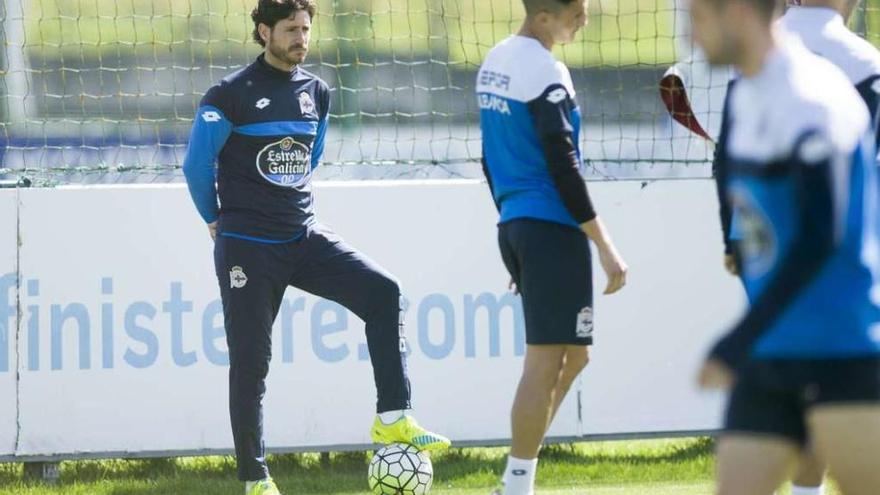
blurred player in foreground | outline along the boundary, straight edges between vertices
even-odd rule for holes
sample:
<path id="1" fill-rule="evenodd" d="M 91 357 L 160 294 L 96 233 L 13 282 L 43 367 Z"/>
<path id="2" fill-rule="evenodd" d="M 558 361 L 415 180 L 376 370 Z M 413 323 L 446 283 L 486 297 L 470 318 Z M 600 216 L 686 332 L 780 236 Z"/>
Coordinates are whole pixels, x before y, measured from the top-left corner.
<path id="1" fill-rule="evenodd" d="M 877 121 L 880 85 L 880 51 L 847 28 L 847 23 L 857 3 L 852 0 L 804 0 L 798 4 L 790 4 L 786 12 L 776 24 L 778 28 L 798 37 L 810 51 L 827 59 L 843 71 L 860 94 L 874 121 L 875 135 L 880 136 Z M 669 111 L 678 121 L 699 135 L 709 138 L 697 115 L 701 112 L 692 108 L 684 83 L 678 75 L 682 70 L 668 72 L 661 84 L 661 93 Z M 824 465 L 807 450 L 803 455 L 793 480 L 792 495 L 820 495 L 824 494 L 823 479 Z M 729 204 L 719 195 L 721 206 L 721 223 L 723 227 L 725 244 L 725 267 L 731 274 L 738 275 L 739 271 L 734 254 L 734 243 L 740 234 L 731 230 L 731 210 Z M 721 178 L 725 171 L 717 159 L 713 169 L 717 178 Z M 716 149 L 716 158 L 723 155 L 722 149 Z M 727 113 L 727 106 L 725 102 L 723 115 Z M 749 293 L 750 298 L 755 294 Z"/>
<path id="2" fill-rule="evenodd" d="M 407 375 L 398 282 L 376 263 L 365 257 L 316 220 L 312 200 L 311 173 L 321 159 L 329 115 L 330 93 L 327 84 L 301 67 L 308 52 L 316 0 L 260 0 L 252 13 L 255 40 L 266 49 L 252 65 L 223 79 L 206 93 L 195 117 L 184 170 L 193 200 L 215 241 L 214 252 L 216 271 L 220 286 L 230 358 L 230 411 L 239 477 L 244 482 L 247 495 L 278 495 L 266 465 L 263 435 L 262 403 L 271 354 L 272 326 L 288 285 L 342 304 L 364 320 L 378 398 L 371 439 L 378 443 L 404 442 L 428 450 L 447 448 L 449 441 L 420 427 L 407 411 L 410 407 L 410 385 Z"/>
<path id="3" fill-rule="evenodd" d="M 570 42 L 587 20 L 586 0 L 524 0 L 527 17 L 519 33 L 506 39 L 491 50 L 479 71 L 477 85 L 483 141 L 484 171 L 500 213 L 499 242 L 503 260 L 523 298 L 527 347 L 523 372 L 512 410 L 512 446 L 500 495 L 532 495 L 538 454 L 547 429 L 574 379 L 587 364 L 593 329 L 593 297 L 589 240 L 593 241 L 609 281 L 604 293 L 611 294 L 624 287 L 627 270 L 600 218 L 596 215 L 580 172 L 581 159 L 579 149 L 580 115 L 569 70 L 550 53 L 555 44 Z"/>
<path id="4" fill-rule="evenodd" d="M 778 23 L 779 27 L 798 37 L 808 50 L 827 59 L 844 72 L 867 106 L 875 129 L 875 136 L 880 137 L 880 131 L 877 127 L 878 106 L 880 106 L 880 51 L 870 43 L 850 30 L 846 25 L 859 0 L 798 0 L 797 4 L 790 6 Z"/>
<path id="5" fill-rule="evenodd" d="M 846 24 L 857 2 L 849 0 L 803 0 L 800 5 L 790 5 L 786 12 L 776 24 L 778 28 L 796 36 L 808 50 L 826 59 L 842 70 L 861 97 L 871 116 L 876 144 L 876 137 L 880 137 L 877 127 L 878 95 L 880 88 L 880 52 L 872 45 L 847 28 Z M 820 495 L 824 493 L 823 480 L 824 464 L 810 453 L 808 448 L 807 454 L 803 455 L 798 470 L 793 479 L 792 495 Z M 738 222 L 731 223 L 729 217 L 722 220 L 723 224 L 728 226 L 726 237 L 740 238 Z M 738 266 L 731 249 L 726 258 L 726 266 L 731 273 L 738 274 Z M 725 168 L 719 164 L 715 169 L 721 174 L 725 174 Z M 733 212 L 729 205 L 722 209 L 728 216 Z M 749 292 L 749 296 L 752 300 L 756 294 Z"/>
<path id="6" fill-rule="evenodd" d="M 880 447 L 880 308 L 877 303 L 880 240 L 878 234 L 878 193 L 873 136 L 869 114 L 847 77 L 829 62 L 810 53 L 796 40 L 773 35 L 771 25 L 775 4 L 772 0 L 694 0 L 691 11 L 695 38 L 712 64 L 734 64 L 742 76 L 728 94 L 729 105 L 719 150 L 725 171 L 720 190 L 739 218 L 740 240 L 737 246 L 744 283 L 753 300 L 747 316 L 713 348 L 701 372 L 701 386 L 733 388 L 718 452 L 718 494 L 769 495 L 785 480 L 808 440 L 819 458 L 827 462 L 846 495 L 880 493 L 880 471 L 875 468 Z"/>

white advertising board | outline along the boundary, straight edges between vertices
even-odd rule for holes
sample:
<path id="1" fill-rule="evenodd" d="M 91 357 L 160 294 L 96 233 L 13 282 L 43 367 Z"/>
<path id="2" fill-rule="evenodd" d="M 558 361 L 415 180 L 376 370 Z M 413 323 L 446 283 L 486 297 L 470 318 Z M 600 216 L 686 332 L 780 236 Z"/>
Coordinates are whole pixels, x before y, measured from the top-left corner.
<path id="1" fill-rule="evenodd" d="M 18 327 L 17 296 L 18 292 L 17 275 L 17 212 L 18 191 L 11 189 L 0 189 L 0 397 L 4 398 L 4 405 L 0 409 L 0 454 L 14 453 L 17 436 L 18 397 L 16 380 L 17 358 L 16 346 Z"/>
<path id="2" fill-rule="evenodd" d="M 745 296 L 738 281 L 723 269 L 723 250 L 715 189 L 711 181 L 669 181 L 640 184 L 591 184 L 591 191 L 630 269 L 627 286 L 618 296 L 596 298 L 595 344 L 590 366 L 582 376 L 584 434 L 605 434 L 696 431 L 716 429 L 720 426 L 722 403 L 720 395 L 703 395 L 695 390 L 697 372 L 709 348 L 720 335 L 732 326 L 745 307 Z"/>
<path id="3" fill-rule="evenodd" d="M 21 434 L 18 455 L 29 456 L 211 452 L 231 448 L 227 401 L 227 355 L 210 239 L 183 185 L 87 187 L 22 190 L 21 230 L 22 320 Z M 498 255 L 495 212 L 485 185 L 472 181 L 412 182 L 316 183 L 318 218 L 399 278 L 409 305 L 406 312 L 414 406 L 420 422 L 461 442 L 494 443 L 509 438 L 509 410 L 522 364 L 524 345 L 520 302 L 506 290 L 508 278 Z M 713 338 L 730 324 L 742 304 L 735 281 L 723 273 L 713 184 L 706 180 L 655 183 L 615 182 L 590 183 L 594 200 L 632 269 L 627 289 L 615 297 L 598 295 L 604 282 L 596 266 L 596 343 L 589 368 L 564 405 L 550 434 L 559 437 L 703 430 L 717 427 L 718 399 L 698 394 L 692 384 L 696 365 Z M 276 450 L 365 446 L 376 399 L 361 321 L 340 307 L 290 288 L 275 326 L 265 414 L 267 447 Z"/>

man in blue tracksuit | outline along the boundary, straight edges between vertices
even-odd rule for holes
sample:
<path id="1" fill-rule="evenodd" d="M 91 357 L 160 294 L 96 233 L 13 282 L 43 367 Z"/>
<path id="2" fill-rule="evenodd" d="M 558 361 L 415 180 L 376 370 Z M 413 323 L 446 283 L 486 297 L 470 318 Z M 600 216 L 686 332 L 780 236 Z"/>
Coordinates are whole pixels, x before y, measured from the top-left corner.
<path id="1" fill-rule="evenodd" d="M 255 40 L 266 49 L 253 64 L 223 79 L 205 94 L 195 117 L 184 169 L 191 196 L 215 243 L 215 266 L 221 292 L 230 358 L 230 413 L 240 480 L 245 481 L 247 495 L 274 495 L 279 493 L 266 468 L 262 421 L 262 402 L 271 354 L 271 328 L 288 285 L 342 304 L 364 320 L 378 398 L 372 437 L 376 443 L 405 442 L 427 450 L 444 448 L 450 444 L 446 438 L 423 430 L 406 412 L 410 407 L 410 385 L 407 375 L 398 282 L 389 273 L 351 247 L 315 219 L 311 177 L 322 156 L 329 117 L 330 91 L 326 83 L 300 66 L 307 55 L 315 0 L 260 0 L 252 14 Z"/>

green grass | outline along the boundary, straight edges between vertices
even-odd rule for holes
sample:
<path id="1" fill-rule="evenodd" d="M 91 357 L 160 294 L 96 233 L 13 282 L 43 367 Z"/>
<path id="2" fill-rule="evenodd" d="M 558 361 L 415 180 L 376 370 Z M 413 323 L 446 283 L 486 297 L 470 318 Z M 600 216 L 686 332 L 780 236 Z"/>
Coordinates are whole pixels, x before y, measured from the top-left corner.
<path id="1" fill-rule="evenodd" d="M 112 55 L 158 57 L 173 50 L 201 59 L 222 59 L 227 55 L 250 57 L 259 49 L 250 39 L 253 26 L 249 14 L 256 0 L 194 0 L 183 2 L 171 0 L 33 0 L 27 3 L 26 22 L 26 45 L 34 61 L 62 57 L 66 60 L 95 59 Z M 525 14 L 520 0 L 323 0 L 319 0 L 314 35 L 313 60 L 328 63 L 371 61 L 374 54 L 404 58 L 446 58 L 454 64 L 479 65 L 489 48 L 518 28 Z M 605 65 L 666 64 L 674 61 L 674 4 L 669 0 L 594 0 L 590 6 L 590 23 L 579 40 L 559 52 L 570 66 Z"/>
<path id="2" fill-rule="evenodd" d="M 574 42 L 556 49 L 556 54 L 571 67 L 600 66 L 665 65 L 675 62 L 674 22 L 675 6 L 671 0 L 591 0 L 589 4 L 589 17 L 588 24 Z M 498 42 L 518 29 L 525 14 L 522 2 L 506 0 L 460 0 L 450 3 L 448 16 L 451 22 L 449 31 L 450 59 L 454 61 L 479 63 L 488 51 Z"/>
<path id="3" fill-rule="evenodd" d="M 249 14 L 256 0 L 192 0 L 184 2 L 169 0 L 32 0 L 26 3 L 26 45 L 32 60 L 40 62 L 62 57 L 69 62 L 115 55 L 149 57 L 160 57 L 172 51 L 189 55 L 195 60 L 211 60 L 220 63 L 249 60 L 259 49 L 250 39 L 252 26 Z M 421 59 L 431 58 L 448 61 L 456 66 L 477 67 L 493 45 L 517 29 L 524 15 L 521 0 L 318 0 L 319 14 L 315 21 L 312 61 L 331 64 L 372 61 L 374 55 Z M 675 62 L 674 26 L 676 11 L 684 3 L 673 0 L 590 0 L 590 22 L 576 42 L 558 50 L 558 55 L 571 67 L 596 66 L 666 65 Z M 880 0 L 865 0 L 854 16 L 853 27 L 866 26 L 869 40 L 880 46 Z"/>
<path id="4" fill-rule="evenodd" d="M 540 494 L 641 495 L 705 495 L 711 493 L 713 468 L 712 443 L 707 439 L 668 440 L 586 443 L 547 447 L 542 453 L 538 481 Z M 234 461 L 228 457 L 203 457 L 196 458 L 62 462 L 60 483 L 54 487 L 22 481 L 22 466 L 18 464 L 0 464 L 0 495 L 241 495 L 243 485 L 234 479 Z M 316 454 L 270 456 L 270 468 L 282 491 L 289 494 L 366 494 L 367 452 L 333 454 L 323 460 Z M 487 495 L 495 485 L 504 465 L 506 449 L 457 449 L 433 457 L 435 472 L 434 494 L 461 495 Z"/>
<path id="5" fill-rule="evenodd" d="M 256 0 L 194 0 L 183 2 L 168 0 L 32 0 L 26 3 L 26 46 L 33 60 L 40 61 L 62 57 L 71 62 L 115 55 L 149 57 L 160 57 L 172 51 L 186 54 L 197 60 L 228 62 L 227 56 L 239 61 L 248 60 L 260 49 L 249 40 L 253 26 L 249 14 Z M 372 61 L 374 55 L 421 59 L 431 58 L 448 61 L 457 66 L 477 67 L 493 45 L 517 29 L 525 14 L 520 0 L 318 0 L 319 14 L 315 21 L 312 61 L 331 64 Z M 558 50 L 558 55 L 571 67 L 596 66 L 666 65 L 675 62 L 674 26 L 676 11 L 684 3 L 673 0 L 590 0 L 590 22 L 576 42 Z M 853 18 L 853 27 L 866 25 L 869 40 L 880 45 L 880 0 L 865 0 Z"/>

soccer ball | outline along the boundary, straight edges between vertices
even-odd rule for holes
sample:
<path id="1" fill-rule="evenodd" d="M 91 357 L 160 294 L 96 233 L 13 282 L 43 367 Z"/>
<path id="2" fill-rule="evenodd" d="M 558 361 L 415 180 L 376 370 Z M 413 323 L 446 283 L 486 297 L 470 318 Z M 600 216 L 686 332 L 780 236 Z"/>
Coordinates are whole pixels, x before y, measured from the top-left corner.
<path id="1" fill-rule="evenodd" d="M 405 444 L 395 443 L 384 446 L 376 452 L 371 461 L 368 470 L 370 490 L 377 495 L 424 495 L 429 493 L 433 480 L 433 469 L 430 459 L 414 446 Z"/>

